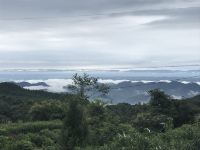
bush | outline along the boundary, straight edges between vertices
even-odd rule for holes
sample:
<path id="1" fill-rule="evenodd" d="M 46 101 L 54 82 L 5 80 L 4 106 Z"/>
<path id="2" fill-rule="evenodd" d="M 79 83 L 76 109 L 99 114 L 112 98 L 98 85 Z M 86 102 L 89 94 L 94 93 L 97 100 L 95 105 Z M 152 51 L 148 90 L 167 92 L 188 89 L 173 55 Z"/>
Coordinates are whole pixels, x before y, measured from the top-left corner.
<path id="1" fill-rule="evenodd" d="M 17 141 L 15 144 L 8 146 L 7 150 L 34 150 L 34 148 L 31 142 L 30 141 L 22 140 L 21 141 Z"/>
<path id="2" fill-rule="evenodd" d="M 31 108 L 29 112 L 29 114 L 32 120 L 37 121 L 35 120 L 45 121 L 59 119 L 63 119 L 65 114 L 65 108 L 66 108 L 64 104 L 59 101 L 43 101 L 39 103 L 35 103 Z"/>
<path id="3" fill-rule="evenodd" d="M 19 123 L 13 123 L 0 125 L 0 131 L 1 135 L 8 135 L 12 134 L 16 135 L 17 134 L 24 133 L 24 134 L 29 132 L 34 133 L 38 132 L 44 129 L 50 129 L 48 130 L 55 129 L 59 129 L 63 126 L 62 125 L 61 121 L 57 120 L 53 121 L 43 121 L 35 122 Z"/>
<path id="4" fill-rule="evenodd" d="M 133 126 L 140 130 L 140 131 L 149 130 L 149 132 L 153 131 L 164 132 L 164 131 L 172 128 L 173 126 L 173 119 L 170 117 L 163 115 L 159 114 L 145 113 L 139 113 L 136 118 L 137 119 L 133 120 Z"/>

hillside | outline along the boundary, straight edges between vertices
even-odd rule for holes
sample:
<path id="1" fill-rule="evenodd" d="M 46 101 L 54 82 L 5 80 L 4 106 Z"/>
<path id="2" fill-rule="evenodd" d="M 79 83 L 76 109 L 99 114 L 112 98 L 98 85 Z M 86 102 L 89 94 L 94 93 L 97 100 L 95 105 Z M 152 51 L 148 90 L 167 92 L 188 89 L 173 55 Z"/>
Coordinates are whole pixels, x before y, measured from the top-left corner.
<path id="1" fill-rule="evenodd" d="M 0 118 L 1 122 L 10 121 L 25 120 L 28 118 L 28 114 L 30 109 L 34 103 L 39 103 L 45 101 L 62 101 L 64 102 L 77 96 L 74 96 L 70 94 L 60 94 L 52 93 L 44 91 L 37 91 L 29 90 L 22 88 L 19 86 L 13 83 L 8 83 L 4 82 L 6 83 L 0 83 Z"/>
<path id="2" fill-rule="evenodd" d="M 92 101 L 85 99 L 81 99 L 76 95 L 50 93 L 45 91 L 33 91 L 24 89 L 13 83 L 0 83 L 0 150 L 60 150 L 63 144 L 69 143 L 71 148 L 70 140 L 75 143 L 71 146 L 78 147 L 71 150 L 113 150 L 122 149 L 129 150 L 133 148 L 136 150 L 145 149 L 143 150 L 155 149 L 160 145 L 160 149 L 164 149 L 168 150 L 172 149 L 176 150 L 180 149 L 191 149 L 198 150 L 200 143 L 198 139 L 200 138 L 199 126 L 200 102 L 200 95 L 187 99 L 175 100 L 170 97 L 160 90 L 153 90 L 149 93 L 151 98 L 149 102 L 144 104 L 137 104 L 133 105 L 126 103 L 121 103 L 113 105 L 107 104 L 100 100 Z M 83 144 L 76 143 L 77 140 L 82 140 Z"/>
<path id="3" fill-rule="evenodd" d="M 23 88 L 19 86 L 14 83 L 3 82 L 5 83 L 0 83 L 0 97 L 7 97 L 20 99 L 25 100 L 25 99 L 28 100 L 34 99 L 33 100 L 51 99 L 61 99 L 63 100 L 69 97 L 69 98 L 73 95 L 69 94 L 63 94 L 51 93 L 46 91 L 38 90 L 28 90 Z"/>
<path id="4" fill-rule="evenodd" d="M 101 82 L 106 82 L 106 86 L 107 84 L 110 88 L 110 91 L 108 95 L 104 96 L 100 95 L 94 91 L 92 94 L 88 92 L 88 95 L 92 95 L 92 99 L 99 98 L 103 99 L 106 101 L 111 101 L 115 104 L 124 102 L 132 104 L 135 104 L 139 102 L 147 102 L 150 98 L 147 92 L 152 89 L 156 89 L 157 88 L 172 96 L 177 99 L 188 98 L 195 96 L 199 94 L 200 94 L 200 85 L 194 82 L 169 81 L 137 81 L 111 80 L 112 81 L 101 80 Z M 48 91 L 56 93 L 63 92 L 68 92 L 68 87 L 67 89 L 68 83 L 69 81 L 65 80 L 61 80 L 57 79 L 58 80 L 51 80 L 50 84 L 47 83 L 50 81 L 36 82 L 32 83 L 26 82 L 17 82 L 16 84 L 22 87 L 27 89 Z"/>

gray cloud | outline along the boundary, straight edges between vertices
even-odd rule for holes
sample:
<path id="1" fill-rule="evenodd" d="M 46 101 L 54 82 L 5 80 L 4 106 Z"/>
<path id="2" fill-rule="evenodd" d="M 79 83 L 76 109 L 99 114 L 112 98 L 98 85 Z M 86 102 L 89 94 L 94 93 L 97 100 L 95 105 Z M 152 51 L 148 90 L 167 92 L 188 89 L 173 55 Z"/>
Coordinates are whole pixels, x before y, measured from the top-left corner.
<path id="1" fill-rule="evenodd" d="M 96 15 L 114 13 L 121 13 L 129 11 L 144 11 L 145 13 L 144 15 L 159 13 L 160 11 L 154 11 L 157 10 L 162 10 L 162 13 L 168 14 L 174 11 L 173 8 L 186 8 L 191 7 L 200 6 L 200 2 L 197 0 L 167 0 L 169 1 L 163 0 L 122 0 L 124 1 L 118 0 L 83 0 L 85 1 L 79 0 L 75 1 L 67 0 L 42 0 L 44 1 L 38 0 L 0 0 L 0 15 L 1 19 L 7 20 L 12 19 L 20 19 L 24 20 L 33 19 L 37 19 L 67 17 L 77 17 L 87 15 L 95 16 Z M 188 14 L 184 13 L 183 15 Z"/>
<path id="2" fill-rule="evenodd" d="M 0 63 L 1 67 L 20 67 L 71 66 L 88 66 L 92 65 L 96 66 L 100 65 L 107 66 L 137 66 L 141 67 L 145 66 L 170 65 L 177 65 L 199 63 L 200 34 L 200 2 L 197 0 L 113 0 L 86 0 L 82 1 L 56 0 L 0 0 Z"/>
<path id="3" fill-rule="evenodd" d="M 1 16 L 4 17 L 16 17 L 14 16 L 21 17 L 27 17 L 33 17 L 37 16 L 41 17 L 45 16 L 47 17 L 53 15 L 56 17 L 57 14 L 67 15 L 69 14 L 88 13 L 93 12 L 91 13 L 97 12 L 95 13 L 117 10 L 136 9 L 138 10 L 148 8 L 161 7 L 165 7 L 165 6 L 177 4 L 177 5 L 184 6 L 190 5 L 199 1 L 195 0 L 191 1 L 181 0 L 168 0 L 167 2 L 164 0 L 122 0 L 124 1 L 118 0 L 83 0 L 85 1 L 79 0 L 75 1 L 69 0 L 42 0 L 44 1 L 38 0 L 14 0 L 16 1 L 10 0 L 1 0 L 0 3 Z"/>
<path id="4" fill-rule="evenodd" d="M 147 14 L 150 15 L 163 15 L 168 16 L 168 18 L 163 20 L 155 21 L 152 22 L 147 24 L 155 27 L 163 27 L 167 28 L 171 27 L 174 28 L 176 27 L 183 28 L 187 27 L 192 28 L 199 28 L 200 24 L 200 7 L 190 7 L 186 8 L 182 8 L 170 9 L 156 10 L 152 10 L 140 11 L 136 12 L 136 14 L 143 15 Z"/>

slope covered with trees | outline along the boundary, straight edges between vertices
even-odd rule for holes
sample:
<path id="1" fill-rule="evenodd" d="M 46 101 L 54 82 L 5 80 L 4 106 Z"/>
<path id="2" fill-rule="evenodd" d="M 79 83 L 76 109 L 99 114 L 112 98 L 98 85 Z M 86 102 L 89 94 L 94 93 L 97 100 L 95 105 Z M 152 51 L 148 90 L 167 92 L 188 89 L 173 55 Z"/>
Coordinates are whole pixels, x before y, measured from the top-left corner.
<path id="1" fill-rule="evenodd" d="M 189 99 L 176 100 L 167 95 L 163 92 L 157 89 L 148 92 L 151 98 L 149 102 L 144 104 L 139 103 L 134 105 L 126 103 L 121 103 L 114 105 L 109 104 L 99 100 L 89 101 L 85 95 L 79 93 L 82 86 L 77 86 L 79 90 L 74 95 L 66 94 L 55 94 L 42 91 L 32 91 L 23 89 L 11 83 L 0 83 L 0 150 L 95 150 L 144 150 L 154 149 L 163 150 L 179 149 L 185 150 L 189 149 L 198 150 L 200 146 L 200 95 Z M 87 86 L 84 85 L 84 91 Z"/>

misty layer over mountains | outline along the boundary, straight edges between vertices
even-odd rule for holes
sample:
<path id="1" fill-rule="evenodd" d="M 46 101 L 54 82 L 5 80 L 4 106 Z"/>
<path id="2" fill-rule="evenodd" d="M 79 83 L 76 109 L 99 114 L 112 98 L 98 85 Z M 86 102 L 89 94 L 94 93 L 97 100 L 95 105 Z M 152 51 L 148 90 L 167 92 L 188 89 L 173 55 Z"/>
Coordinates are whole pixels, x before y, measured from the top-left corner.
<path id="1" fill-rule="evenodd" d="M 109 71 L 84 71 L 94 77 L 99 77 L 99 82 L 108 84 L 110 88 L 109 94 L 105 96 L 99 95 L 99 93 L 93 92 L 87 94 L 93 99 L 100 98 L 106 101 L 114 103 L 127 102 L 132 104 L 140 102 L 145 102 L 149 100 L 148 90 L 149 90 L 158 88 L 177 99 L 185 98 L 194 96 L 200 94 L 200 71 L 198 70 L 183 71 L 171 70 L 129 70 L 127 71 L 111 70 Z M 72 83 L 71 77 L 76 72 L 72 71 L 45 71 L 41 72 L 37 71 L 20 71 L 14 72 L 5 71 L 0 73 L 0 82 L 14 82 L 18 85 L 24 88 L 34 90 L 43 90 L 51 92 L 69 92 L 67 86 Z M 79 75 L 84 72 L 79 70 Z"/>
<path id="2" fill-rule="evenodd" d="M 104 96 L 100 95 L 97 93 L 88 93 L 93 99 L 98 98 L 104 99 L 106 101 L 114 103 L 127 102 L 132 104 L 140 102 L 145 102 L 149 100 L 148 90 L 149 92 L 149 90 L 158 88 L 164 91 L 168 94 L 173 96 L 173 98 L 180 99 L 185 97 L 191 97 L 200 94 L 200 83 L 172 81 L 141 81 L 143 82 L 137 81 L 122 81 L 124 80 L 119 81 L 115 80 L 113 80 L 112 84 L 110 81 L 108 84 L 108 80 L 101 80 L 101 82 L 107 83 L 110 87 L 110 91 L 108 95 Z M 67 82 L 62 82 L 66 80 L 56 79 L 52 80 L 48 80 L 43 82 L 34 83 L 30 84 L 29 82 L 21 82 L 15 83 L 18 85 L 27 89 L 38 90 L 44 90 L 52 92 L 66 92 L 68 91 L 67 86 Z M 71 82 L 69 78 L 68 83 Z M 47 84 L 50 83 L 51 85 Z"/>

